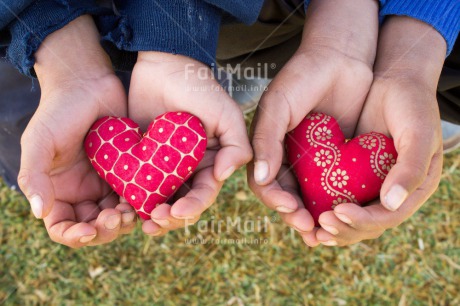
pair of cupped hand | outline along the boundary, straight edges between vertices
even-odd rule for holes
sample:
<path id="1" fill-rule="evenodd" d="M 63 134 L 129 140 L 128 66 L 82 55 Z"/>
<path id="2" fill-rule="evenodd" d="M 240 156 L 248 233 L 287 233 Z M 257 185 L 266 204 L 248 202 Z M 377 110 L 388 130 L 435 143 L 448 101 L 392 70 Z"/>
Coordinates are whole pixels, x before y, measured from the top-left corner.
<path id="1" fill-rule="evenodd" d="M 168 111 L 186 111 L 199 117 L 205 126 L 208 139 L 207 153 L 189 183 L 178 191 L 179 196 L 174 205 L 162 204 L 153 211 L 152 219 L 144 222 L 142 228 L 147 235 L 159 236 L 199 220 L 200 216 L 215 200 L 225 180 L 237 169 L 248 163 L 248 184 L 260 200 L 270 208 L 278 211 L 285 223 L 298 231 L 307 245 L 346 245 L 378 237 L 387 229 L 397 226 L 414 213 L 436 189 L 442 169 L 442 143 L 439 114 L 435 93 L 446 50 L 444 39 L 427 24 L 405 17 L 392 17 L 378 30 L 378 3 L 368 0 L 348 2 L 330 1 L 311 1 L 305 25 L 302 43 L 297 52 L 278 74 L 262 97 L 248 137 L 243 116 L 238 106 L 219 86 L 206 66 L 188 57 L 158 52 L 140 52 L 133 72 L 128 96 L 113 71 L 110 60 L 99 44 L 99 36 L 90 16 L 82 16 L 47 37 L 36 54 L 35 70 L 42 90 L 40 105 L 22 137 L 21 169 L 18 180 L 37 218 L 42 218 L 52 240 L 74 248 L 107 243 L 133 230 L 137 219 L 132 207 L 111 190 L 90 165 L 83 148 L 84 138 L 92 124 L 102 116 L 129 116 L 144 129 L 158 115 Z M 288 168 L 284 154 L 284 137 L 312 110 L 335 116 L 347 137 L 377 130 L 392 136 L 399 155 L 397 162 L 386 179 L 381 190 L 381 200 L 364 207 L 344 203 L 320 216 L 321 228 L 315 228 L 313 219 L 303 205 L 295 178 Z M 196 71 L 206 69 L 210 76 L 204 79 L 201 73 L 190 73 L 190 66 Z"/>

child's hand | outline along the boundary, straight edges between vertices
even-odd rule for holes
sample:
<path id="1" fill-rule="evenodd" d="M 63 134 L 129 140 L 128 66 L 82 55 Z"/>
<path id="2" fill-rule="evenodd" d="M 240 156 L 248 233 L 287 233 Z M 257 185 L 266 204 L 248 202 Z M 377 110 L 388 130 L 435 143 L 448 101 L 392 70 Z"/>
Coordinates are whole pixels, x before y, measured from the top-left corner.
<path id="1" fill-rule="evenodd" d="M 309 7 L 301 46 L 297 52 L 275 78 L 262 98 L 253 125 L 252 141 L 255 157 L 255 163 L 248 166 L 248 180 L 251 188 L 255 193 L 269 208 L 276 209 L 287 224 L 300 232 L 306 244 L 313 246 L 318 245 L 312 217 L 304 207 L 297 186 L 297 182 L 284 157 L 284 142 L 285 134 L 295 128 L 310 111 L 324 112 L 337 118 L 346 136 L 351 137 L 354 133 L 358 119 L 373 79 L 372 69 L 377 45 L 378 21 L 378 1 L 361 0 L 357 1 L 323 0 L 313 0 Z"/>
<path id="2" fill-rule="evenodd" d="M 167 231 L 189 225 L 197 221 L 202 213 L 213 203 L 224 181 L 237 169 L 251 160 L 252 152 L 247 135 L 244 119 L 240 109 L 212 77 L 211 69 L 188 57 L 158 52 L 139 52 L 138 59 L 133 71 L 129 96 L 129 117 L 139 123 L 143 131 L 156 116 L 168 111 L 182 111 L 190 113 L 198 117 L 205 127 L 208 139 L 208 149 L 203 160 L 188 183 L 178 190 L 175 205 L 162 204 L 153 211 L 151 220 L 144 222 L 143 229 L 146 234 L 158 236 L 165 234 Z"/>
<path id="3" fill-rule="evenodd" d="M 46 38 L 36 54 L 36 63 L 34 67 L 40 83 L 42 94 L 39 107 L 25 130 L 21 142 L 22 148 L 21 167 L 18 179 L 21 188 L 30 202 L 36 218 L 44 218 L 45 225 L 52 240 L 74 248 L 111 242 L 119 235 L 130 232 L 135 226 L 135 211 L 127 204 L 119 204 L 119 198 L 97 174 L 91 166 L 83 148 L 83 140 L 92 124 L 100 117 L 107 115 L 125 116 L 127 103 L 125 93 L 121 83 L 113 73 L 110 61 L 99 45 L 97 31 L 90 16 L 82 16 Z"/>
<path id="4" fill-rule="evenodd" d="M 337 229 L 338 234 L 333 235 L 321 228 L 316 235 L 318 241 L 341 245 L 345 245 L 380 236 L 387 229 L 396 227 L 416 212 L 436 189 L 440 179 L 442 168 L 442 138 L 438 105 L 436 99 L 436 88 L 445 57 L 446 43 L 440 34 L 430 26 L 414 19 L 403 17 L 390 17 L 381 30 L 373 84 L 358 125 L 357 134 L 375 131 L 387 133 L 393 137 L 398 154 L 397 162 L 388 175 L 382 187 L 380 197 L 382 204 L 378 201 L 373 205 L 362 208 L 352 204 L 344 204 L 337 206 L 333 212 L 326 212 L 320 218 L 320 223 Z"/>

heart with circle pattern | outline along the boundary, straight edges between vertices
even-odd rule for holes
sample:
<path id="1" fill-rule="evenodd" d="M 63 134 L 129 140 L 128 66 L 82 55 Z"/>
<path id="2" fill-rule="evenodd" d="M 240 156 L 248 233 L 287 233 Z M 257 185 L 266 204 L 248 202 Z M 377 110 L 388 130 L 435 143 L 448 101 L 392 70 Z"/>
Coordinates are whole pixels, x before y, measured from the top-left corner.
<path id="1" fill-rule="evenodd" d="M 150 219 L 150 215 L 156 206 L 166 202 L 192 174 L 204 156 L 207 144 L 206 131 L 198 118 L 190 114 L 182 112 L 169 112 L 157 117 L 149 126 L 146 133 L 142 134 L 138 125 L 129 118 L 107 117 L 102 118 L 95 122 L 86 137 L 84 146 L 91 163 L 98 175 L 106 181 L 117 194 L 125 198 L 136 210 L 139 216 L 144 219 Z"/>

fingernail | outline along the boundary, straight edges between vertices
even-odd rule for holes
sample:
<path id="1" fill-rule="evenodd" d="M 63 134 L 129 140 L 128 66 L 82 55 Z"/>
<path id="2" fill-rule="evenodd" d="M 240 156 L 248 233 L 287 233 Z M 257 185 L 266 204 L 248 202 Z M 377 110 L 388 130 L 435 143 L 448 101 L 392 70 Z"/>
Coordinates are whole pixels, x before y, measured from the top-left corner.
<path id="1" fill-rule="evenodd" d="M 335 213 L 336 217 L 343 222 L 347 224 L 352 224 L 352 223 L 351 219 L 347 216 L 339 213 Z"/>
<path id="2" fill-rule="evenodd" d="M 111 230 L 115 229 L 116 228 L 120 225 L 121 221 L 120 215 L 116 214 L 116 215 L 109 216 L 106 221 L 104 225 L 106 229 Z"/>
<path id="3" fill-rule="evenodd" d="M 276 209 L 278 212 L 285 213 L 291 213 L 295 211 L 295 209 L 293 209 L 283 206 L 277 206 Z"/>
<path id="4" fill-rule="evenodd" d="M 323 245 L 330 246 L 336 246 L 337 244 L 337 242 L 332 240 L 331 241 L 321 242 Z"/>
<path id="5" fill-rule="evenodd" d="M 122 212 L 121 219 L 122 217 L 122 222 L 126 224 L 129 223 L 130 223 L 134 220 L 136 216 L 135 212 L 131 210 L 132 211 L 128 211 Z"/>
<path id="6" fill-rule="evenodd" d="M 163 227 L 168 226 L 170 224 L 169 220 L 163 219 L 153 219 L 152 217 L 152 221 Z"/>
<path id="7" fill-rule="evenodd" d="M 96 234 L 93 235 L 83 236 L 82 236 L 79 241 L 82 243 L 86 243 L 91 241 L 92 240 L 96 237 Z"/>
<path id="8" fill-rule="evenodd" d="M 339 233 L 338 229 L 332 226 L 328 225 L 321 225 L 323 229 L 327 231 L 328 232 L 333 235 L 337 235 Z"/>
<path id="9" fill-rule="evenodd" d="M 31 196 L 29 201 L 31 206 L 31 209 L 33 213 L 36 218 L 42 218 L 43 210 L 43 202 L 42 198 L 38 195 L 35 195 Z"/>
<path id="10" fill-rule="evenodd" d="M 219 181 L 223 181 L 227 179 L 232 175 L 235 170 L 235 168 L 236 167 L 232 166 L 231 167 L 224 171 L 221 175 L 219 179 Z"/>
<path id="11" fill-rule="evenodd" d="M 264 182 L 268 177 L 269 173 L 269 166 L 267 162 L 263 160 L 255 162 L 254 178 L 257 184 L 258 183 L 259 184 Z"/>
<path id="12" fill-rule="evenodd" d="M 408 191 L 406 189 L 399 185 L 394 185 L 386 195 L 385 198 L 385 207 L 390 210 L 394 211 L 397 210 L 406 199 L 408 195 Z"/>

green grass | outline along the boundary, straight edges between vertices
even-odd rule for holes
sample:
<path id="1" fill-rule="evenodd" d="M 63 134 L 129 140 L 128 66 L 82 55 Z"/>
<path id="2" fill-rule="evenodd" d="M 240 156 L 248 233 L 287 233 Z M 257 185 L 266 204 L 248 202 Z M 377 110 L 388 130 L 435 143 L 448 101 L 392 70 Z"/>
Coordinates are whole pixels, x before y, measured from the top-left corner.
<path id="1" fill-rule="evenodd" d="M 121 238 L 109 245 L 73 250 L 50 241 L 41 221 L 34 219 L 25 200 L 0 182 L 0 301 L 7 305 L 51 304 L 64 305 L 96 304 L 109 305 L 116 304 L 196 305 L 459 305 L 460 261 L 460 190 L 460 155 L 458 150 L 446 157 L 443 178 L 438 190 L 416 215 L 396 229 L 387 231 L 381 238 L 342 248 L 320 247 L 310 249 L 303 244 L 301 238 L 284 226 L 276 215 L 259 203 L 247 188 L 244 169 L 237 171 L 225 185 L 217 201 L 203 216 L 209 226 L 227 218 L 240 216 L 243 223 L 266 216 L 270 219 L 267 233 L 240 232 L 235 227 L 223 228 L 220 235 L 213 231 L 201 232 L 195 227 L 189 236 L 182 230 L 171 233 L 164 237 L 155 239 L 143 235 L 139 227 L 133 234 Z M 263 244 L 237 243 L 218 244 L 209 240 L 218 239 L 266 239 Z M 207 244 L 186 244 L 186 238 L 207 238 Z"/>

